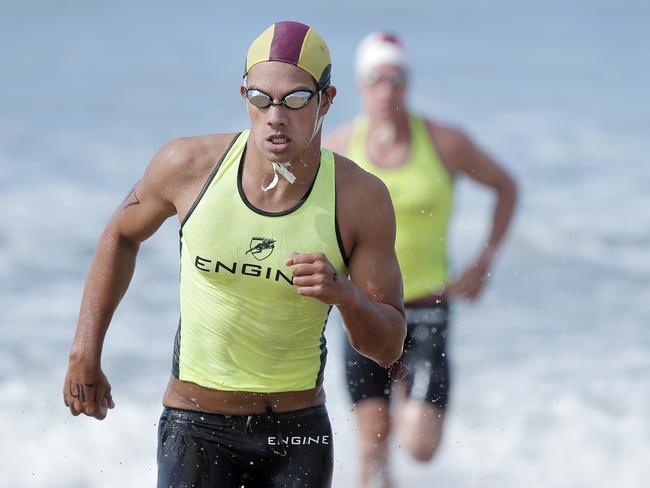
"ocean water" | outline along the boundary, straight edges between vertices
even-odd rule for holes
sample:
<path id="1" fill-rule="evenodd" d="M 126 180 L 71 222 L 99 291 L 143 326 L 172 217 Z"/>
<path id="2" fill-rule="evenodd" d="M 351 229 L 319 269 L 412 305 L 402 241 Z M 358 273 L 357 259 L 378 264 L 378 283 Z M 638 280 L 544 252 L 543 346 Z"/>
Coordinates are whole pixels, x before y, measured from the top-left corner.
<path id="1" fill-rule="evenodd" d="M 339 96 L 325 123 L 325 132 L 355 115 L 359 107 L 352 74 L 353 45 L 372 28 L 386 28 L 402 33 L 414 64 L 411 106 L 416 111 L 460 126 L 513 173 L 521 187 L 520 207 L 486 291 L 478 303 L 455 303 L 450 353 L 453 364 L 453 388 L 444 442 L 434 463 L 414 464 L 395 446 L 391 463 L 398 487 L 646 487 L 650 478 L 650 240 L 650 107 L 650 36 L 647 31 L 650 4 L 643 1 L 435 1 L 281 2 L 276 7 L 264 2 L 131 2 L 0 0 L 0 10 L 0 292 L 0 487 L 76 487 L 153 486 L 155 478 L 156 423 L 169 370 L 177 316 L 177 222 L 169 221 L 141 250 L 133 283 L 113 321 L 106 340 L 103 366 L 112 384 L 117 407 L 104 422 L 70 416 L 62 402 L 62 383 L 85 274 L 103 225 L 159 147 L 175 136 L 240 130 L 248 123 L 237 92 L 247 43 L 275 19 L 297 19 L 313 24 L 329 42 Z M 355 487 L 356 436 L 342 377 L 341 326 L 335 315 L 328 326 L 330 351 L 325 381 L 335 436 L 335 487 Z M 476 255 L 489 228 L 491 194 L 468 182 L 459 181 L 449 247 L 454 270 L 459 271 Z"/>

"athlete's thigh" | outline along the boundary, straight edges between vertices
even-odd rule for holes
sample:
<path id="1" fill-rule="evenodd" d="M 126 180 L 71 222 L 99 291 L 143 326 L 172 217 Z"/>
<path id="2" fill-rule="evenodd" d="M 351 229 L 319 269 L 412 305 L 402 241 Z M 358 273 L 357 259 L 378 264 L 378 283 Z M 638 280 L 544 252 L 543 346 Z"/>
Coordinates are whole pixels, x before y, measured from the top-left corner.
<path id="1" fill-rule="evenodd" d="M 207 437 L 193 417 L 198 414 L 170 409 L 165 409 L 160 420 L 157 456 L 158 472 L 157 488 L 190 488 L 208 488 L 217 487 L 222 488 L 241 487 L 241 471 L 233 456 L 218 447 L 219 443 Z"/>
<path id="2" fill-rule="evenodd" d="M 333 451 L 331 443 L 329 446 L 322 446 L 316 449 L 312 448 L 308 449 L 298 449 L 294 447 L 288 455 L 286 464 L 271 478 L 269 484 L 263 486 L 268 486 L 274 488 L 330 488 L 332 483 L 333 461 Z"/>
<path id="3" fill-rule="evenodd" d="M 308 411 L 297 416 L 279 416 L 278 431 L 272 450 L 274 459 L 268 474 L 269 483 L 264 485 L 273 488 L 331 488 L 333 465 L 333 450 L 331 425 L 326 410 L 323 406 Z"/>
<path id="4" fill-rule="evenodd" d="M 439 410 L 444 411 L 447 407 L 450 383 L 449 362 L 447 347 L 448 308 L 446 305 L 432 308 L 407 309 L 408 331 L 403 360 L 405 367 L 410 399 L 419 402 L 429 403 Z"/>
<path id="5" fill-rule="evenodd" d="M 417 459 L 424 461 L 431 459 L 440 444 L 443 430 L 444 416 L 444 412 L 429 402 L 414 401 L 410 400 L 402 405 L 398 414 L 397 433 L 401 445 L 406 448 L 409 453 Z"/>

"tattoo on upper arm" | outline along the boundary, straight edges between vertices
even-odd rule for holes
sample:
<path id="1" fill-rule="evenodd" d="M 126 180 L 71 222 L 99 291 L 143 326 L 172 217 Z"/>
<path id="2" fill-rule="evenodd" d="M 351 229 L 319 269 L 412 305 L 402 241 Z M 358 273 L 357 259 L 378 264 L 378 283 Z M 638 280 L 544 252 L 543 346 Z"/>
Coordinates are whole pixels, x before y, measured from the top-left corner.
<path id="1" fill-rule="evenodd" d="M 132 188 L 127 196 L 124 201 L 123 209 L 125 209 L 133 205 L 141 204 L 137 194 L 136 189 L 137 185 Z"/>

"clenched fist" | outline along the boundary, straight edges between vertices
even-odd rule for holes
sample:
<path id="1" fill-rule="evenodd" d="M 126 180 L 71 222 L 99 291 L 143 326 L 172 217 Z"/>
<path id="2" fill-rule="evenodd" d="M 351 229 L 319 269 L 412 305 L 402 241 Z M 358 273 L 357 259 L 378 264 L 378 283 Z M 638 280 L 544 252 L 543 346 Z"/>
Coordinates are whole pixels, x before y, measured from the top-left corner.
<path id="1" fill-rule="evenodd" d="M 75 364 L 71 361 L 65 380 L 63 391 L 65 405 L 69 408 L 72 415 L 77 416 L 82 413 L 102 421 L 106 417 L 108 409 L 112 409 L 115 405 L 112 398 L 111 391 L 111 387 L 106 377 L 100 368 L 90 368 Z"/>
<path id="2" fill-rule="evenodd" d="M 308 253 L 304 254 L 292 253 L 284 263 L 291 268 L 293 275 L 293 282 L 301 295 L 315 298 L 329 305 L 341 305 L 349 295 L 351 285 L 346 276 L 341 276 L 332 265 L 323 253 Z"/>

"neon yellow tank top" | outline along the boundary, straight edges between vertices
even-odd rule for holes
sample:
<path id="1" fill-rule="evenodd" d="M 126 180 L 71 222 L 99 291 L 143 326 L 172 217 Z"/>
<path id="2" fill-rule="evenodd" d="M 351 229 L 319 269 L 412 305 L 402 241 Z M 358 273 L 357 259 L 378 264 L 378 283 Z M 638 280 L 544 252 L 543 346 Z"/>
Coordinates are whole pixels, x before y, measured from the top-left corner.
<path id="1" fill-rule="evenodd" d="M 312 187 L 294 208 L 278 213 L 269 213 L 255 208 L 246 198 L 241 185 L 244 154 L 249 131 L 244 131 L 236 138 L 207 181 L 203 190 L 181 226 L 180 322 L 176 338 L 173 373 L 181 380 L 220 390 L 259 392 L 278 392 L 307 390 L 321 384 L 327 351 L 324 335 L 325 324 L 331 307 L 315 299 L 299 295 L 292 283 L 291 270 L 283 264 L 291 252 L 323 252 L 340 274 L 347 275 L 335 217 L 335 171 L 333 154 L 323 149 L 318 171 Z"/>
<path id="2" fill-rule="evenodd" d="M 368 129 L 366 118 L 361 118 L 356 121 L 347 156 L 364 169 L 379 177 L 389 189 L 395 210 L 397 224 L 396 251 L 403 278 L 405 302 L 424 297 L 443 288 L 448 280 L 446 249 L 447 230 L 452 205 L 453 181 L 449 172 L 442 162 L 433 144 L 426 123 L 421 119 L 411 115 L 410 120 L 411 145 L 409 158 L 405 163 L 395 168 L 383 169 L 372 163 L 367 156 L 366 143 Z"/>

